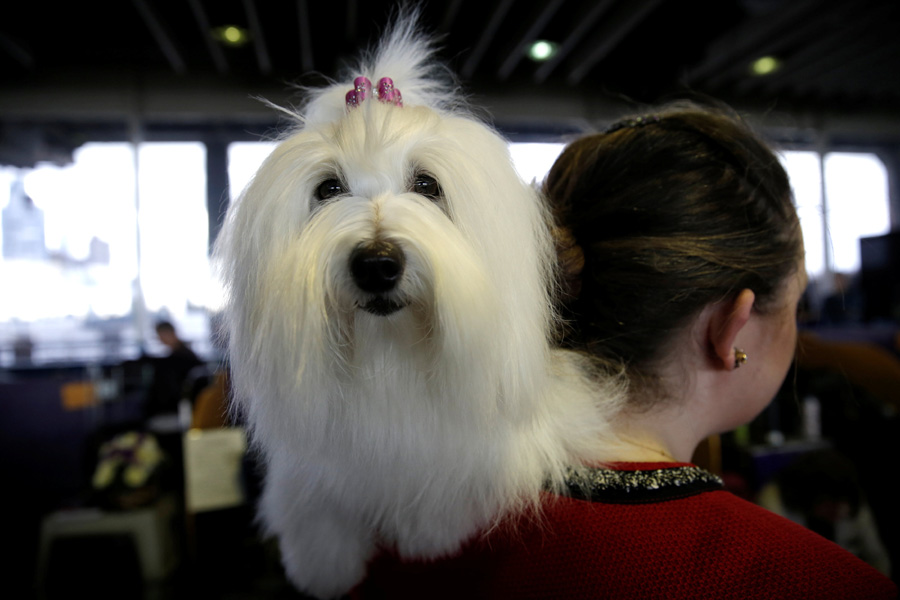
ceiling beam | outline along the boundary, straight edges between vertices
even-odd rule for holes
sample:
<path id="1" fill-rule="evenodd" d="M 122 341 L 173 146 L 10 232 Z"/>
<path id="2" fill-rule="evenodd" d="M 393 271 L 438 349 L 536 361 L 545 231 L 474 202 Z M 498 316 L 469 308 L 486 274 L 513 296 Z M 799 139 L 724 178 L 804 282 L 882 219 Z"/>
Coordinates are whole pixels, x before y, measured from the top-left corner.
<path id="1" fill-rule="evenodd" d="M 35 65 L 35 60 L 33 54 L 27 50 L 21 45 L 4 33 L 0 33 L 0 46 L 14 61 L 27 70 L 31 70 Z"/>
<path id="2" fill-rule="evenodd" d="M 188 0 L 196 21 L 199 27 L 201 36 L 205 43 L 218 73 L 224 74 L 229 72 L 229 67 L 223 51 L 221 47 L 212 36 L 212 30 L 210 22 L 200 0 Z"/>
<path id="3" fill-rule="evenodd" d="M 896 70 L 897 63 L 893 63 L 893 68 L 882 71 L 882 67 L 886 61 L 893 58 L 896 54 L 896 49 L 889 46 L 884 46 L 873 51 L 869 50 L 868 46 L 860 45 L 847 49 L 847 56 L 836 64 L 831 65 L 808 77 L 802 78 L 797 87 L 798 91 L 802 93 L 814 90 L 820 93 L 836 93 L 843 89 L 850 91 L 856 86 L 865 87 L 885 79 L 896 80 L 893 74 Z M 879 77 L 879 73 L 883 73 L 889 77 Z"/>
<path id="4" fill-rule="evenodd" d="M 254 0 L 243 0 L 243 4 L 245 11 L 257 60 L 258 66 L 261 72 L 266 75 L 270 74 L 272 70 L 272 66 L 271 61 L 265 40 L 264 31 L 257 12 Z"/>
<path id="5" fill-rule="evenodd" d="M 736 60 L 705 80 L 704 86 L 712 90 L 736 82 L 743 81 L 747 76 L 752 62 L 761 57 L 768 56 L 775 56 L 779 58 L 784 58 L 786 52 L 793 48 L 801 48 L 814 42 L 822 36 L 822 32 L 842 26 L 847 18 L 852 16 L 859 9 L 856 5 L 848 2 L 828 11 L 821 11 L 816 15 L 800 24 L 799 26 L 772 36 L 753 49 L 751 54 L 747 55 L 740 60 Z"/>
<path id="6" fill-rule="evenodd" d="M 461 70 L 461 76 L 465 79 L 471 79 L 475 72 L 489 45 L 496 37 L 497 31 L 513 5 L 514 0 L 500 0 L 496 6 L 489 20 L 481 31 L 481 34 L 475 47 L 470 53 Z"/>
<path id="7" fill-rule="evenodd" d="M 627 9 L 614 14 L 612 18 L 607 20 L 591 37 L 591 42 L 587 45 L 590 50 L 569 71 L 566 77 L 567 83 L 573 86 L 578 85 L 589 72 L 604 58 L 641 22 L 660 4 L 662 0 L 645 0 L 638 2 L 632 0 L 627 3 Z"/>
<path id="8" fill-rule="evenodd" d="M 847 78 L 849 84 L 853 85 L 858 89 L 872 89 L 875 93 L 893 94 L 895 107 L 900 98 L 896 98 L 900 92 L 900 81 L 896 76 L 897 65 L 900 64 L 900 51 L 896 48 L 892 48 L 881 53 L 871 61 L 867 63 L 867 68 L 871 70 L 869 73 L 859 68 L 853 75 Z"/>
<path id="9" fill-rule="evenodd" d="M 181 75 L 187 72 L 187 68 L 186 63 L 183 58 L 167 28 L 155 11 L 145 0 L 132 0 L 134 5 L 150 31 L 151 34 L 171 67 L 177 74 Z"/>
<path id="10" fill-rule="evenodd" d="M 298 33 L 300 48 L 300 56 L 301 72 L 308 73 L 314 69 L 314 58 L 308 4 L 306 0 L 297 0 L 298 29 Z"/>
<path id="11" fill-rule="evenodd" d="M 787 84 L 794 85 L 831 69 L 835 63 L 850 59 L 858 53 L 866 53 L 867 33 L 873 30 L 884 8 L 873 13 L 874 18 L 859 18 L 851 21 L 845 20 L 840 27 L 836 27 L 831 35 L 821 33 L 818 39 L 795 54 L 786 58 L 782 69 L 768 76 L 748 79 L 737 86 L 737 90 L 743 93 L 761 87 L 764 92 L 770 94 Z"/>
<path id="12" fill-rule="evenodd" d="M 807 0 L 788 3 L 786 8 L 772 10 L 743 21 L 742 25 L 730 31 L 726 32 L 710 45 L 705 58 L 701 63 L 686 72 L 685 79 L 688 84 L 696 85 L 734 62 L 743 60 L 748 54 L 752 54 L 763 40 L 770 39 L 793 27 L 798 20 L 809 18 L 807 14 L 813 10 L 821 10 L 821 0 Z"/>
<path id="13" fill-rule="evenodd" d="M 535 83 L 541 84 L 549 77 L 554 70 L 572 51 L 575 47 L 594 27 L 596 23 L 612 6 L 616 0 L 600 0 L 582 6 L 582 12 L 574 18 L 575 25 L 564 41 L 560 45 L 555 55 L 549 60 L 543 63 L 535 72 L 533 76 Z"/>
<path id="14" fill-rule="evenodd" d="M 442 33 L 448 33 L 452 28 L 462 4 L 462 0 L 451 0 L 446 3 L 446 7 L 444 11 L 444 15 L 438 28 L 438 31 Z"/>
<path id="15" fill-rule="evenodd" d="M 359 16 L 358 3 L 354 0 L 346 0 L 345 25 L 345 40 L 348 42 L 352 42 L 356 40 L 357 36 Z"/>

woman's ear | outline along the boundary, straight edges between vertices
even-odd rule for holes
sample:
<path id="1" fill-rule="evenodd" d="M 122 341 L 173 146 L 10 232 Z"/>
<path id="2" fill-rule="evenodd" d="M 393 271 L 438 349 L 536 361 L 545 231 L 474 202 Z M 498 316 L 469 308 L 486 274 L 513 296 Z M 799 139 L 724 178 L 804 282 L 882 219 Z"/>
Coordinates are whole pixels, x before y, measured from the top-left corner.
<path id="1" fill-rule="evenodd" d="M 755 299 L 755 293 L 749 289 L 743 289 L 733 300 L 722 302 L 716 306 L 711 314 L 707 334 L 707 343 L 717 367 L 730 371 L 736 368 L 735 357 L 735 345 L 738 334 L 749 320 Z"/>

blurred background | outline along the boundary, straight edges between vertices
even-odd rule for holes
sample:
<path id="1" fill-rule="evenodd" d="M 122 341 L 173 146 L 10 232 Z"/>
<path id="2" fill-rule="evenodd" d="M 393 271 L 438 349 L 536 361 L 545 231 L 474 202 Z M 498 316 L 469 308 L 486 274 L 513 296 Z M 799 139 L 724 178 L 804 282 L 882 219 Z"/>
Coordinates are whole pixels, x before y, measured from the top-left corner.
<path id="1" fill-rule="evenodd" d="M 250 517 L 257 475 L 246 459 L 241 429 L 222 413 L 228 374 L 218 329 L 221 294 L 208 255 L 227 205 L 242 189 L 288 123 L 261 99 L 289 107 L 303 102 L 299 86 L 320 85 L 378 37 L 396 2 L 348 0 L 122 0 L 115 2 L 6 3 L 0 23 L 0 468 L 14 597 L 51 597 L 77 589 L 120 597 L 297 597 L 283 583 L 275 551 L 257 536 Z M 899 564 L 897 496 L 887 475 L 896 471 L 900 385 L 900 4 L 892 0 L 452 0 L 421 2 L 424 26 L 441 37 L 439 56 L 454 70 L 471 99 L 510 141 L 516 166 L 527 181 L 540 180 L 567 140 L 657 103 L 684 97 L 717 97 L 741 112 L 778 150 L 790 174 L 804 232 L 810 281 L 798 318 L 802 332 L 796 362 L 776 401 L 755 423 L 706 444 L 696 460 L 723 475 L 733 491 L 793 518 L 844 545 L 887 573 Z"/>

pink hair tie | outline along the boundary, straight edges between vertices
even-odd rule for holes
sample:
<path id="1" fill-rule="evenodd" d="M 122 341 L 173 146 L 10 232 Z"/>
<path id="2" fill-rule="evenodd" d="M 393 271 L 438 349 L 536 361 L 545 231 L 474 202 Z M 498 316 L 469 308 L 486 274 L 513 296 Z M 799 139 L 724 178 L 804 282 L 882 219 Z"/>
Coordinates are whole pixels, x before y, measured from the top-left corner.
<path id="1" fill-rule="evenodd" d="M 402 107 L 402 97 L 399 89 L 396 89 L 391 78 L 385 77 L 379 80 L 377 89 L 378 97 L 381 102 L 394 104 Z"/>
<path id="2" fill-rule="evenodd" d="M 358 106 L 363 101 L 364 101 L 371 91 L 372 85 L 371 81 L 365 77 L 357 77 L 354 81 L 354 89 L 350 90 L 346 95 L 346 104 L 352 108 Z"/>
<path id="3" fill-rule="evenodd" d="M 373 86 L 370 80 L 365 77 L 357 77 L 354 81 L 354 88 L 346 93 L 345 100 L 348 108 L 354 108 L 358 106 L 370 95 Z M 379 101 L 390 104 L 403 107 L 402 96 L 399 89 L 395 88 L 391 78 L 385 77 L 379 80 L 375 93 Z"/>

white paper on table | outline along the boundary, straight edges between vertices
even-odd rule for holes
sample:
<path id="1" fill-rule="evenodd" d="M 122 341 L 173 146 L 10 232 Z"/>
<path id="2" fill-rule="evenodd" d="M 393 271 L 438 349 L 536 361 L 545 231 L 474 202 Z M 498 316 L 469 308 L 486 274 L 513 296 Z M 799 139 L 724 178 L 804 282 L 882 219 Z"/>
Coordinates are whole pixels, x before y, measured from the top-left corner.
<path id="1" fill-rule="evenodd" d="M 232 507 L 240 505 L 246 500 L 241 478 L 242 461 L 247 444 L 245 431 L 241 428 L 224 428 L 220 429 L 190 430 L 184 434 L 184 444 L 187 511 L 198 512 Z"/>

